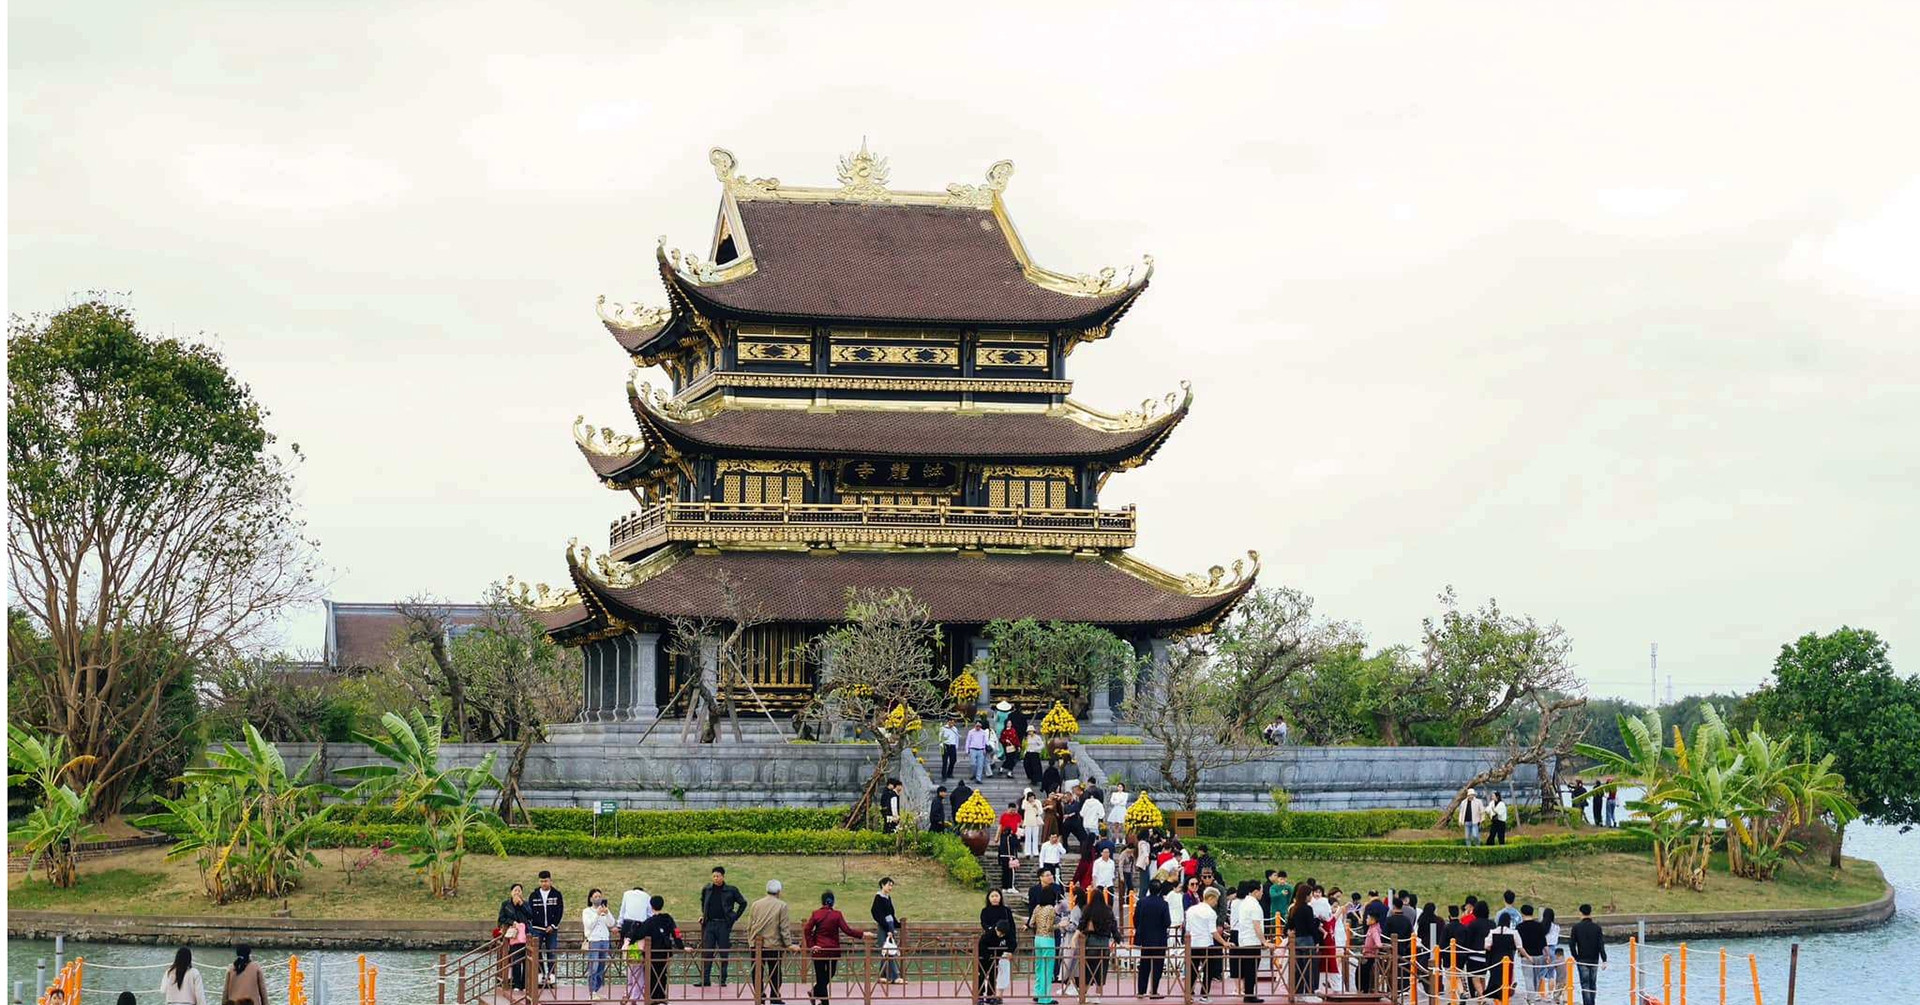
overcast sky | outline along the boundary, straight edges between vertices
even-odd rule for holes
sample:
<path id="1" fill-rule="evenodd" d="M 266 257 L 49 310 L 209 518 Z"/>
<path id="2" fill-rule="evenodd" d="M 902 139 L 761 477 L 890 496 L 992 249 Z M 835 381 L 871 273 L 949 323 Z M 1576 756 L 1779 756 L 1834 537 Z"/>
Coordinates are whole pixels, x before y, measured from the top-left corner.
<path id="1" fill-rule="evenodd" d="M 342 600 L 472 596 L 507 574 L 560 582 L 568 537 L 599 543 L 629 501 L 598 486 L 569 440 L 574 415 L 626 428 L 625 359 L 595 319 L 595 295 L 664 302 L 651 255 L 656 235 L 704 254 L 718 194 L 705 151 L 728 146 L 745 174 L 820 185 L 862 137 L 891 161 L 894 188 L 939 188 L 1012 158 L 1009 210 L 1042 263 L 1071 273 L 1156 256 L 1154 286 L 1109 339 L 1072 356 L 1077 399 L 1122 408 L 1193 381 L 1195 410 L 1153 464 L 1113 479 L 1102 501 L 1142 507 L 1141 556 L 1181 572 L 1261 551 L 1264 583 L 1298 586 L 1381 643 L 1413 639 L 1443 586 L 1566 625 L 1595 693 L 1645 697 L 1650 640 L 1680 693 L 1757 685 L 1783 640 L 1846 623 L 1878 629 L 1905 671 L 1920 669 L 1920 129 L 1920 10 L 1911 4 L 937 4 L 131 4 L 15 2 L 9 6 L 9 309 L 56 310 L 84 289 L 125 290 L 147 326 L 210 335 L 304 453 L 303 501 Z M 318 647 L 318 616 L 289 623 L 291 645 Z"/>

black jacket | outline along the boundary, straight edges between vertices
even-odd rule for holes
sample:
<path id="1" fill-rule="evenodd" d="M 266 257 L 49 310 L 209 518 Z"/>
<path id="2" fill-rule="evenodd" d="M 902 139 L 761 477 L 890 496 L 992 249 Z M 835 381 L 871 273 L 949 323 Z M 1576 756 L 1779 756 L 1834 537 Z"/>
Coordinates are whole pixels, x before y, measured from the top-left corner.
<path id="1" fill-rule="evenodd" d="M 542 930 L 557 927 L 565 917 L 564 897 L 558 887 L 546 890 L 536 887 L 528 893 L 527 906 L 531 925 L 536 929 Z"/>
<path id="2" fill-rule="evenodd" d="M 715 887 L 709 883 L 701 889 L 700 900 L 701 910 L 700 919 L 702 926 L 717 924 L 730 928 L 747 910 L 748 902 L 736 887 L 724 882 L 721 886 Z"/>
<path id="3" fill-rule="evenodd" d="M 1061 902 L 1064 889 L 1057 880 L 1054 884 L 1044 886 L 1037 884 L 1030 888 L 1028 892 L 1028 910 L 1042 906 L 1057 906 Z"/>
<path id="4" fill-rule="evenodd" d="M 1590 918 L 1583 918 L 1571 928 L 1571 949 L 1574 959 L 1578 962 L 1590 964 L 1607 961 L 1602 928 Z"/>
<path id="5" fill-rule="evenodd" d="M 663 911 L 654 913 L 644 922 L 639 923 L 637 935 L 650 941 L 652 953 L 659 954 L 683 947 L 680 938 L 677 934 L 677 925 L 671 915 Z"/>
<path id="6" fill-rule="evenodd" d="M 945 798 L 936 795 L 930 802 L 928 821 L 928 830 L 936 832 L 945 830 L 947 823 L 948 809 Z"/>
<path id="7" fill-rule="evenodd" d="M 950 805 L 955 815 L 971 796 L 974 790 L 963 780 L 950 794 Z"/>
<path id="8" fill-rule="evenodd" d="M 901 793 L 889 789 L 885 793 L 883 799 L 883 817 L 890 819 L 896 819 L 901 816 L 903 799 Z"/>
<path id="9" fill-rule="evenodd" d="M 529 911 L 526 904 L 515 904 L 510 897 L 502 901 L 497 918 L 497 925 L 503 929 L 514 923 L 530 923 Z"/>
<path id="10" fill-rule="evenodd" d="M 870 910 L 880 939 L 884 939 L 886 935 L 899 930 L 900 924 L 891 897 L 877 892 Z"/>
<path id="11" fill-rule="evenodd" d="M 1165 947 L 1168 943 L 1168 934 L 1171 923 L 1169 907 L 1163 895 L 1141 898 L 1135 911 L 1135 931 L 1133 937 L 1134 945 L 1148 947 Z"/>
<path id="12" fill-rule="evenodd" d="M 1012 952 L 1017 950 L 1017 934 L 1010 908 L 1003 905 L 990 905 L 983 908 L 980 918 L 982 932 L 978 944 L 981 952 Z"/>
<path id="13" fill-rule="evenodd" d="M 1547 929 L 1543 923 L 1536 919 L 1529 918 L 1524 920 L 1516 927 L 1523 950 L 1530 956 L 1539 956 L 1545 954 Z"/>

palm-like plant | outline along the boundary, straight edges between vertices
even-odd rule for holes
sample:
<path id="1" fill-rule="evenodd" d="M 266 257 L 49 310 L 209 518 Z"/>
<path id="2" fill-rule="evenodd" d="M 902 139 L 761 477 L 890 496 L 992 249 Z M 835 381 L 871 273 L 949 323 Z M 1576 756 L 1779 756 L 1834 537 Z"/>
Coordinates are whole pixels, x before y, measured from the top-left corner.
<path id="1" fill-rule="evenodd" d="M 209 895 L 217 902 L 261 896 L 284 897 L 297 885 L 300 868 L 321 865 L 310 849 L 314 829 L 328 819 L 333 809 L 321 801 L 339 790 L 315 781 L 318 755 L 309 758 L 297 771 L 290 771 L 278 749 L 249 724 L 243 730 L 244 746 L 229 743 L 207 755 L 207 764 L 191 768 L 182 777 L 187 789 L 179 799 L 161 801 L 164 812 L 143 817 L 136 823 L 160 828 L 181 836 L 168 857 L 197 856 Z"/>
<path id="2" fill-rule="evenodd" d="M 422 872 L 431 893 L 438 897 L 456 896 L 461 863 L 471 842 L 483 845 L 501 856 L 505 853 L 499 833 L 506 825 L 497 813 L 480 805 L 480 790 L 492 782 L 496 755 L 490 753 L 479 766 L 443 768 L 439 765 L 440 723 L 415 710 L 404 718 L 391 712 L 382 716 L 383 736 L 357 735 L 389 763 L 355 766 L 342 772 L 361 781 L 349 792 L 370 802 L 389 802 L 396 811 L 420 811 L 423 825 L 402 847 L 415 856 L 410 865 Z"/>
<path id="3" fill-rule="evenodd" d="M 67 737 L 56 733 L 41 737 L 12 723 L 8 725 L 8 785 L 32 785 L 40 804 L 8 832 L 11 840 L 19 840 L 28 856 L 28 870 L 44 862 L 49 882 L 56 887 L 69 888 L 77 882 L 77 846 L 95 833 L 87 821 L 95 790 L 91 783 L 77 792 L 64 781 L 72 771 L 96 762 L 92 755 L 67 756 Z"/>

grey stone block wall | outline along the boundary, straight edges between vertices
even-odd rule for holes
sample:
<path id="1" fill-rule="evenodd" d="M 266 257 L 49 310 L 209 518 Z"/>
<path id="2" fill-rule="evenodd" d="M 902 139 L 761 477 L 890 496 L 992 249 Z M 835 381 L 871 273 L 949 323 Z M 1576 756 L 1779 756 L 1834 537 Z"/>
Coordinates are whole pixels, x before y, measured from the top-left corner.
<path id="1" fill-rule="evenodd" d="M 802 744 L 748 741 L 686 746 L 581 743 L 537 744 L 530 750 L 521 782 L 522 797 L 529 807 L 584 807 L 600 800 L 613 800 L 625 809 L 680 809 L 837 806 L 848 804 L 859 795 L 877 752 L 872 744 Z M 442 765 L 478 766 L 489 752 L 497 753 L 494 775 L 503 776 L 513 754 L 513 744 L 442 744 Z M 353 782 L 338 772 L 349 766 L 379 762 L 368 746 L 359 744 L 326 744 L 327 780 L 342 786 Z M 279 743 L 281 754 L 296 766 L 320 748 L 319 744 Z"/>
<path id="2" fill-rule="evenodd" d="M 1473 776 L 1505 759 L 1499 748 L 1399 747 L 1317 747 L 1291 746 L 1276 748 L 1260 759 L 1209 771 L 1202 776 L 1201 809 L 1263 811 L 1273 809 L 1271 790 L 1282 787 L 1292 796 L 1292 808 L 1300 810 L 1339 810 L 1381 808 L 1440 808 Z M 1104 775 L 1120 774 L 1136 792 L 1141 785 L 1156 793 L 1169 788 L 1158 767 L 1159 744 L 1082 745 L 1095 755 Z M 1511 780 L 1497 786 L 1513 803 L 1531 803 L 1538 784 L 1537 769 L 1523 764 Z"/>

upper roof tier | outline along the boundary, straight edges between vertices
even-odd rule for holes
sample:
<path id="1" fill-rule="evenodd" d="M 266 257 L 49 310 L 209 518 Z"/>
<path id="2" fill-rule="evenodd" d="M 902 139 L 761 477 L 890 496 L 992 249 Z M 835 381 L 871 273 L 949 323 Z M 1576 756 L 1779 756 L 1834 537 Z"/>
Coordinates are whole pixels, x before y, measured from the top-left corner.
<path id="1" fill-rule="evenodd" d="M 731 152 L 715 148 L 709 158 L 724 189 L 710 260 L 661 248 L 660 259 L 672 307 L 653 311 L 634 307 L 602 318 L 627 351 L 644 356 L 656 341 L 674 338 L 682 306 L 770 318 L 825 318 L 862 321 L 1026 325 L 1099 329 L 1111 325 L 1146 286 L 1153 270 L 1151 257 L 1134 268 L 1075 275 L 1050 270 L 1033 262 L 1007 213 L 1002 197 L 1013 168 L 1007 160 L 992 165 L 983 184 L 951 184 L 943 192 L 888 190 L 885 160 L 863 147 L 840 160 L 838 187 L 803 187 L 739 175 Z"/>

